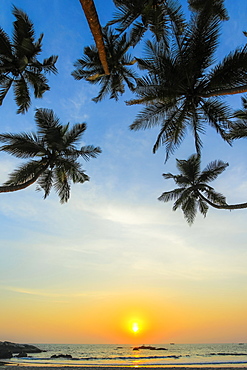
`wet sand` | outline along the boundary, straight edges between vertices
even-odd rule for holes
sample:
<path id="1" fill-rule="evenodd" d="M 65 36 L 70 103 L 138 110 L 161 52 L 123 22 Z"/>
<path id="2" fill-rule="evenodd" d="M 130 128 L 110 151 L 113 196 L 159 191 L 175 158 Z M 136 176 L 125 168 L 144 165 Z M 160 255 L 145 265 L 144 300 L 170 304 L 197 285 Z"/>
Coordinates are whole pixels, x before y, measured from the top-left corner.
<path id="1" fill-rule="evenodd" d="M 77 366 L 73 366 L 63 365 L 65 366 L 57 365 L 38 365 L 20 364 L 16 364 L 0 363 L 0 370 L 110 370 L 130 370 L 131 368 L 141 370 L 149 370 L 153 369 L 162 370 L 202 370 L 202 367 L 208 370 L 226 370 L 226 367 L 213 367 L 205 366 L 199 367 L 179 366 L 173 367 L 157 366 L 153 365 L 147 366 L 123 366 L 83 366 L 79 365 Z M 239 370 L 239 367 L 227 367 L 227 370 Z M 241 367 L 241 369 L 247 369 L 247 367 Z"/>

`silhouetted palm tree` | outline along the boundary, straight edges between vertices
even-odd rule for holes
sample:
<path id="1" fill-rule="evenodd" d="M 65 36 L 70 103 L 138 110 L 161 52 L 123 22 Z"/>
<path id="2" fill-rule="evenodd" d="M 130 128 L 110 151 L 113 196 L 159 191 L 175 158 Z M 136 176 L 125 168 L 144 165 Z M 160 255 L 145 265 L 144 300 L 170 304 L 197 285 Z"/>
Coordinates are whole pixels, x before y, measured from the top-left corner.
<path id="1" fill-rule="evenodd" d="M 217 15 L 219 16 L 221 20 L 227 20 L 229 19 L 227 11 L 225 7 L 224 6 L 224 0 L 188 0 L 189 6 L 191 10 L 196 11 L 200 11 L 206 8 L 207 6 L 207 12 L 211 13 L 213 15 Z"/>
<path id="2" fill-rule="evenodd" d="M 234 117 L 238 119 L 232 123 L 229 131 L 229 135 L 228 135 L 231 140 L 233 140 L 247 137 L 247 99 L 246 97 L 242 97 L 242 101 L 243 109 L 236 110 L 234 113 Z"/>
<path id="3" fill-rule="evenodd" d="M 136 75 L 130 68 L 136 61 L 127 52 L 130 45 L 126 38 L 126 33 L 119 37 L 116 37 L 112 30 L 107 27 L 104 30 L 103 34 L 110 74 L 105 74 L 100 60 L 98 51 L 95 46 L 89 46 L 84 48 L 84 56 L 75 63 L 76 70 L 71 73 L 76 80 L 85 79 L 93 84 L 100 84 L 101 88 L 99 94 L 93 100 L 97 102 L 103 99 L 109 93 L 111 98 L 118 100 L 118 96 L 124 93 L 125 89 L 125 84 L 133 91 L 135 87 Z"/>
<path id="4" fill-rule="evenodd" d="M 13 85 L 15 101 L 18 107 L 17 113 L 25 113 L 31 105 L 30 88 L 33 89 L 35 98 L 41 98 L 45 91 L 49 90 L 48 81 L 44 74 L 52 72 L 56 74 L 57 70 L 55 64 L 57 60 L 57 56 L 52 56 L 44 60 L 41 64 L 37 59 L 38 54 L 42 51 L 42 42 L 43 34 L 40 35 L 39 39 L 35 42 L 34 33 L 34 28 L 26 13 L 19 9 L 13 6 L 13 14 L 15 17 L 12 43 L 7 34 L 0 27 L 0 105 L 1 105 L 12 84 Z"/>
<path id="5" fill-rule="evenodd" d="M 205 169 L 201 172 L 200 169 L 200 156 L 195 154 L 185 160 L 177 160 L 177 167 L 180 172 L 179 176 L 168 173 L 163 174 L 164 179 L 173 179 L 178 187 L 176 189 L 163 193 L 158 199 L 165 202 L 171 201 L 175 201 L 173 208 L 174 211 L 181 207 L 186 221 L 191 225 L 194 221 L 198 210 L 206 217 L 209 205 L 215 208 L 231 210 L 238 209 L 247 208 L 247 203 L 231 205 L 227 204 L 224 196 L 213 189 L 208 183 L 216 179 L 218 175 L 222 173 L 228 165 L 220 160 L 209 163 Z"/>
<path id="6" fill-rule="evenodd" d="M 94 38 L 99 55 L 100 60 L 105 74 L 109 74 L 109 70 L 105 47 L 103 39 L 102 31 L 97 12 L 93 0 L 79 0 L 83 9 L 84 13 L 86 17 L 92 34 Z"/>
<path id="7" fill-rule="evenodd" d="M 33 158 L 37 157 L 37 159 L 32 159 L 12 172 L 9 176 L 9 180 L 2 186 L 0 186 L 0 192 L 11 192 L 23 189 L 37 181 L 38 187 L 44 191 L 44 198 L 49 196 L 52 186 L 58 194 L 61 203 L 67 202 L 70 196 L 70 192 L 71 182 L 76 183 L 83 183 L 89 180 L 77 158 L 81 157 L 85 160 L 96 157 L 101 151 L 99 147 L 88 146 L 84 146 L 79 149 L 75 146 L 81 138 L 86 129 L 86 123 L 76 124 L 70 129 L 68 124 L 64 126 L 60 124 L 59 120 L 55 115 L 53 111 L 48 109 L 36 109 L 35 120 L 38 128 L 37 133 L 26 133 L 14 134 L 8 133 L 4 134 L 0 134 L 0 141 L 5 144 L 0 147 L 0 151 L 6 152 L 18 158 Z"/>
<path id="8" fill-rule="evenodd" d="M 196 150 L 199 155 L 203 143 L 199 135 L 205 131 L 205 122 L 215 128 L 224 140 L 228 140 L 226 133 L 230 123 L 229 119 L 232 115 L 229 106 L 218 97 L 223 95 L 240 93 L 247 90 L 247 47 L 239 48 L 225 57 L 221 63 L 215 65 L 214 54 L 218 45 L 221 20 L 219 15 L 208 11 L 206 5 L 201 11 L 193 12 L 190 23 L 185 30 L 182 36 L 175 38 L 173 46 L 168 49 L 156 43 L 147 42 L 146 49 L 147 59 L 137 59 L 140 68 L 147 71 L 147 75 L 138 80 L 136 91 L 138 99 L 132 100 L 126 104 L 145 104 L 146 108 L 141 111 L 130 127 L 133 130 L 144 129 L 159 125 L 161 129 L 153 148 L 154 153 L 162 145 L 166 145 L 166 161 L 183 140 L 189 128 L 193 132 Z"/>
<path id="9" fill-rule="evenodd" d="M 117 31 L 122 33 L 132 26 L 130 34 L 130 39 L 133 46 L 135 46 L 141 39 L 146 31 L 150 30 L 155 37 L 155 41 L 164 41 L 167 46 L 168 44 L 168 36 L 171 22 L 173 26 L 173 31 L 180 33 L 184 26 L 184 18 L 181 11 L 181 7 L 176 0 L 113 0 L 118 10 L 115 15 L 112 21 L 108 22 L 108 25 L 117 24 Z"/>

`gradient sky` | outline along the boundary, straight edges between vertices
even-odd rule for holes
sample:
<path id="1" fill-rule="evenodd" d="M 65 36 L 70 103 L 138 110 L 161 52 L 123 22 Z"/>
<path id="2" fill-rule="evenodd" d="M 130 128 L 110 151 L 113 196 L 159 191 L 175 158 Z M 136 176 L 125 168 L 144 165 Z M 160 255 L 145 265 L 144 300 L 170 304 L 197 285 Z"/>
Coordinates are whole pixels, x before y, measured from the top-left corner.
<path id="1" fill-rule="evenodd" d="M 58 55 L 58 75 L 49 77 L 51 89 L 42 100 L 33 100 L 33 105 L 26 115 L 17 115 L 11 92 L 1 107 L 1 132 L 31 131 L 35 129 L 33 117 L 36 108 L 52 108 L 63 124 L 86 122 L 88 127 L 82 144 L 91 144 L 102 147 L 102 155 L 85 163 L 84 168 L 92 180 L 86 184 L 73 186 L 71 200 L 62 206 L 54 193 L 44 201 L 41 193 L 35 191 L 35 185 L 23 191 L 10 194 L 1 194 L 0 211 L 0 340 L 35 343 L 179 343 L 247 342 L 247 287 L 246 210 L 228 211 L 210 209 L 205 220 L 200 214 L 191 228 L 186 223 L 180 210 L 173 212 L 171 203 L 165 204 L 156 200 L 162 192 L 173 188 L 173 183 L 162 178 L 163 171 L 176 173 L 175 158 L 187 159 L 195 150 L 190 136 L 164 166 L 164 151 L 161 147 L 156 155 L 152 155 L 152 147 L 157 133 L 155 129 L 142 132 L 132 132 L 128 129 L 140 107 L 126 107 L 124 101 L 132 97 L 128 92 L 117 102 L 107 99 L 97 105 L 90 100 L 98 93 L 98 87 L 74 80 L 71 74 L 74 62 L 82 56 L 83 47 L 93 43 L 79 0 L 44 0 L 36 2 L 28 0 L 5 0 L 0 2 L 0 26 L 10 35 L 14 18 L 11 12 L 12 4 L 26 11 L 35 26 L 36 36 L 44 32 L 42 57 Z M 224 193 L 229 203 L 247 202 L 247 157 L 246 140 L 237 141 L 231 148 L 209 129 L 204 137 L 203 166 L 217 158 L 229 162 L 230 166 L 213 184 L 216 190 Z M 218 61 L 229 51 L 247 42 L 242 32 L 246 28 L 247 0 L 225 0 L 231 20 L 223 24 L 221 42 L 217 55 Z M 2 153 L 0 164 L 0 182 L 6 181 L 8 175 L 20 161 Z M 111 16 L 113 9 L 111 0 L 94 0 L 103 26 Z M 236 95 L 231 101 L 234 107 L 240 108 L 241 97 Z M 135 322 L 139 323 L 140 333 L 131 333 L 130 327 Z M 180 1 L 186 9 L 186 0 Z"/>

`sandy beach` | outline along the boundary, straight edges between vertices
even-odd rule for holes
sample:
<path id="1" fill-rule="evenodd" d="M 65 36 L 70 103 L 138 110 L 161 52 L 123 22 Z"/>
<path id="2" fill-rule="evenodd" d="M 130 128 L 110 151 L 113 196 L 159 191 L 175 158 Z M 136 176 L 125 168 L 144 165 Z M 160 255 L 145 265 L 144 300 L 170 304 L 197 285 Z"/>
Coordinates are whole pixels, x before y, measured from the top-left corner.
<path id="1" fill-rule="evenodd" d="M 68 370 L 66 369 L 73 370 L 106 370 L 110 369 L 117 370 L 129 370 L 130 368 L 134 368 L 140 370 L 148 370 L 152 369 L 165 370 L 201 370 L 202 368 L 208 370 L 239 370 L 239 368 L 247 370 L 247 366 L 236 366 L 232 367 L 224 366 L 226 367 L 218 366 L 202 366 L 198 367 L 180 366 L 169 367 L 163 366 L 124 366 L 70 366 L 66 365 L 64 366 L 58 365 L 49 366 L 43 365 L 45 366 L 36 365 L 38 366 L 28 365 L 22 365 L 16 364 L 16 365 L 5 363 L 0 363 L 1 370 L 17 370 L 16 367 L 18 367 L 18 370 L 54 370 L 55 367 L 58 370 Z"/>

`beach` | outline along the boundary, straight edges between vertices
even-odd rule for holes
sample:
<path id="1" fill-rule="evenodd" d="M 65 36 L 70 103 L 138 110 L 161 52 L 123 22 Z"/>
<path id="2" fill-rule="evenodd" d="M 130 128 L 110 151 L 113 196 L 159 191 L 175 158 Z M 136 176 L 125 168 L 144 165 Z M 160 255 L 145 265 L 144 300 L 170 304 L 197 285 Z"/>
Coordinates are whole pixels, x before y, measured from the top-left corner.
<path id="1" fill-rule="evenodd" d="M 239 370 L 239 368 L 243 369 L 247 369 L 247 367 L 242 365 L 232 367 L 226 366 L 225 367 L 221 366 L 201 366 L 199 367 L 181 366 L 168 367 L 164 366 L 145 366 L 147 367 L 141 366 L 70 366 L 64 365 L 65 366 L 58 365 L 50 366 L 43 366 L 37 365 L 39 366 L 16 364 L 0 363 L 1 370 L 17 370 L 16 367 L 18 367 L 18 370 L 54 370 L 55 367 L 58 370 L 67 370 L 65 369 L 72 370 L 106 370 L 110 369 L 115 370 L 129 370 L 130 368 L 134 368 L 140 370 L 148 370 L 152 369 L 163 370 L 202 370 L 202 368 L 208 370 Z"/>

